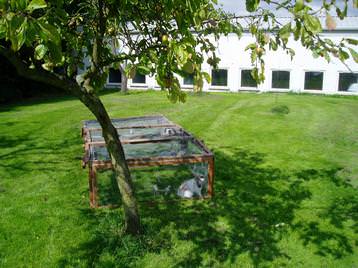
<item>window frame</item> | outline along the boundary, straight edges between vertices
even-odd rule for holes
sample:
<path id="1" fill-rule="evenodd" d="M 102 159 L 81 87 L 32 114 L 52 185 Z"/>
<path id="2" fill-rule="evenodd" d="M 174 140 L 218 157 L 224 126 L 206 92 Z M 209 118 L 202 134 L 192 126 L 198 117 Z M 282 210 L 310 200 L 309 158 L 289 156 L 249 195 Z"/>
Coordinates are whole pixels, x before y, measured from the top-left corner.
<path id="1" fill-rule="evenodd" d="M 194 77 L 193 78 L 193 83 L 191 84 L 187 84 L 183 83 L 185 82 L 185 77 L 181 77 L 181 84 L 182 88 L 190 89 L 194 88 Z M 192 74 L 188 74 L 194 76 L 194 74 L 194 73 Z"/>
<path id="2" fill-rule="evenodd" d="M 229 67 L 221 67 L 220 65 L 220 67 L 216 69 L 212 68 L 210 70 L 211 77 L 211 81 L 209 89 L 212 90 L 229 90 Z M 226 85 L 213 85 L 213 79 L 212 72 L 214 71 L 218 71 L 220 70 L 225 70 L 227 73 L 226 81 Z"/>
<path id="3" fill-rule="evenodd" d="M 257 82 L 255 81 L 256 82 L 256 86 L 255 87 L 245 86 L 242 85 L 242 71 L 252 71 L 253 69 L 253 67 L 243 67 L 245 68 L 240 68 L 239 71 L 239 85 L 240 85 L 239 89 L 242 90 L 250 90 L 257 91 L 259 90 Z"/>
<path id="4" fill-rule="evenodd" d="M 345 71 L 338 71 L 338 76 L 336 89 L 338 93 L 343 94 L 358 94 L 358 92 L 350 91 L 340 91 L 339 88 L 340 74 L 348 73 L 352 73 L 357 75 L 358 77 L 358 71 L 349 72 Z"/>
<path id="5" fill-rule="evenodd" d="M 311 92 L 315 93 L 324 92 L 324 83 L 325 73 L 327 73 L 323 70 L 313 70 L 309 69 L 311 70 L 303 70 L 303 87 L 302 85 L 303 91 L 307 92 Z M 322 73 L 322 89 L 307 89 L 305 88 L 306 82 L 306 73 L 308 73 L 309 72 L 317 72 Z"/>
<path id="6" fill-rule="evenodd" d="M 287 91 L 291 90 L 291 81 L 292 75 L 291 77 L 292 70 L 290 69 L 271 69 L 271 90 L 276 91 Z M 288 72 L 289 74 L 288 88 L 274 88 L 273 85 L 273 72 Z"/>
<path id="7" fill-rule="evenodd" d="M 108 85 L 119 86 L 121 85 L 122 81 L 122 76 L 121 78 L 121 82 L 120 83 L 116 82 L 110 82 L 109 78 L 110 74 L 108 72 L 107 83 Z M 116 70 L 116 69 L 112 67 L 109 69 L 112 69 Z M 118 69 L 118 70 L 120 73 L 122 72 Z"/>
<path id="8" fill-rule="evenodd" d="M 143 83 L 138 83 L 134 82 L 134 76 L 131 80 L 131 87 L 147 87 L 147 81 L 148 83 L 147 79 L 147 75 L 144 75 L 139 73 L 139 74 L 144 76 L 145 80 L 145 82 Z"/>

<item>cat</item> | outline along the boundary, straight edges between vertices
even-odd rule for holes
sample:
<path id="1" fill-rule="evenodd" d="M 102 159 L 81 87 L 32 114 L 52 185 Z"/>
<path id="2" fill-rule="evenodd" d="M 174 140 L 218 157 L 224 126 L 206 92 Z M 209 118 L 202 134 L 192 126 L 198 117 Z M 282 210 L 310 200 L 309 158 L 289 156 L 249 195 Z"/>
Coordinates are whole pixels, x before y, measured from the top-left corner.
<path id="1" fill-rule="evenodd" d="M 164 128 L 163 132 L 162 133 L 163 136 L 173 136 L 177 133 L 176 132 L 174 128 Z"/>
<path id="2" fill-rule="evenodd" d="M 182 183 L 178 189 L 177 194 L 179 196 L 183 198 L 191 198 L 195 196 L 202 198 L 202 190 L 204 183 L 205 179 L 204 176 L 200 175 L 195 175 L 195 177 L 191 179 L 187 180 Z"/>

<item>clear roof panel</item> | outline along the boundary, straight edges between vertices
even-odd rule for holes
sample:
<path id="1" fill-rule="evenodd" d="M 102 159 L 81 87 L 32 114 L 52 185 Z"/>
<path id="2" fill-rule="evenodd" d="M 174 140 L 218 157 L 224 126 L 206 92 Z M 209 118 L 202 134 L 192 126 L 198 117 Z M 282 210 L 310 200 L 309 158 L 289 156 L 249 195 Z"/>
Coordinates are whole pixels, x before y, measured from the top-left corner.
<path id="1" fill-rule="evenodd" d="M 117 131 L 121 140 L 146 139 L 150 139 L 170 137 L 181 137 L 188 136 L 181 128 L 175 127 L 155 127 L 153 128 L 135 128 L 121 129 L 117 129 Z M 94 129 L 89 131 L 89 137 L 91 142 L 97 142 L 104 141 L 101 130 Z"/>
<path id="2" fill-rule="evenodd" d="M 173 123 L 163 116 L 148 116 L 144 117 L 125 118 L 121 119 L 113 119 L 112 121 L 113 125 L 117 128 L 130 127 L 141 127 L 152 126 L 169 125 L 173 125 Z M 95 120 L 87 120 L 89 121 L 84 121 L 84 127 L 90 129 L 97 128 L 95 129 L 101 128 L 100 124 Z"/>

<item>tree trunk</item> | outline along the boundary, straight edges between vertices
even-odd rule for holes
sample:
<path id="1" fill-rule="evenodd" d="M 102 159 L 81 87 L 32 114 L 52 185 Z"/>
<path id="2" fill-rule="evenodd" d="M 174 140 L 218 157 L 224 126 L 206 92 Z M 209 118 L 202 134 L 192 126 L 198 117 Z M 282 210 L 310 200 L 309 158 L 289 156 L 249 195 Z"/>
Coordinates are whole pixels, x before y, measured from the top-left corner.
<path id="1" fill-rule="evenodd" d="M 125 73 L 125 65 L 121 66 L 121 64 L 119 68 L 121 72 L 121 89 L 122 93 L 127 93 L 128 91 L 128 79 Z"/>
<path id="2" fill-rule="evenodd" d="M 119 140 L 118 134 L 109 117 L 108 114 L 99 98 L 95 95 L 89 94 L 85 94 L 81 100 L 92 112 L 96 117 L 102 128 L 102 131 L 112 163 L 116 176 L 116 180 L 121 194 L 125 219 L 125 232 L 132 234 L 140 234 L 140 221 L 136 199 L 134 195 L 133 186 L 129 169 L 126 162 L 123 148 Z"/>

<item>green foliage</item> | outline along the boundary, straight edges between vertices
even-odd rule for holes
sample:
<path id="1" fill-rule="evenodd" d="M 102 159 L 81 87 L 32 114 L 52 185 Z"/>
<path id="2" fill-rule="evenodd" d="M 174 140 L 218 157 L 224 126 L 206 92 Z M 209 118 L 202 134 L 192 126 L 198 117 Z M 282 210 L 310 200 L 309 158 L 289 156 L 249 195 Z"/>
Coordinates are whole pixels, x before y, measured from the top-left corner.
<path id="1" fill-rule="evenodd" d="M 358 53 L 354 50 L 351 48 L 349 48 L 350 54 L 351 52 L 352 57 L 357 64 L 358 62 Z"/>
<path id="2" fill-rule="evenodd" d="M 127 73 L 132 78 L 137 70 L 143 74 L 155 75 L 159 85 L 168 92 L 169 97 L 173 102 L 186 100 L 180 89 L 174 74 L 184 76 L 189 73 L 194 75 L 195 89 L 200 91 L 205 80 L 211 80 L 200 70 L 204 60 L 214 68 L 218 67 L 220 59 L 215 55 L 217 41 L 221 36 L 234 32 L 240 38 L 243 31 L 242 20 L 217 8 L 215 0 L 143 1 L 133 0 L 123 1 L 118 5 L 117 1 L 109 0 L 79 1 L 45 0 L 0 0 L 0 33 L 1 45 L 6 49 L 11 49 L 20 54 L 27 54 L 21 60 L 32 68 L 42 68 L 52 73 L 56 66 L 65 70 L 66 78 L 73 80 L 74 71 L 83 65 L 84 60 L 87 56 L 92 64 L 77 81 L 88 90 L 93 91 L 100 90 L 105 82 L 104 75 L 109 67 L 124 63 L 128 64 Z M 350 55 L 356 60 L 356 53 L 352 46 L 356 46 L 356 41 L 352 39 L 343 40 L 338 44 L 319 38 L 322 27 L 315 13 L 304 0 L 275 2 L 264 1 L 277 9 L 284 9 L 291 13 L 294 22 L 282 25 L 277 22 L 275 14 L 271 10 L 262 8 L 259 0 L 246 0 L 246 9 L 255 15 L 250 17 L 248 28 L 256 41 L 246 49 L 251 53 L 252 63 L 255 67 L 253 75 L 260 84 L 264 79 L 264 57 L 267 49 L 276 50 L 280 47 L 293 57 L 294 51 L 286 45 L 291 34 L 307 48 L 311 49 L 315 56 L 323 57 L 329 60 L 332 55 L 345 61 Z M 335 1 L 323 2 L 322 9 L 328 11 L 333 8 L 340 17 L 345 17 L 347 12 L 347 2 L 342 9 L 336 5 Z M 329 27 L 334 27 L 332 19 Z"/>
<path id="3" fill-rule="evenodd" d="M 45 1 L 43 0 L 32 0 L 26 8 L 26 10 L 30 11 L 31 12 L 37 9 L 42 9 L 46 7 L 47 7 L 47 5 Z M 22 1 L 25 2 L 24 0 Z"/>
<path id="4" fill-rule="evenodd" d="M 247 11 L 252 12 L 253 12 L 257 10 L 260 3 L 260 0 L 246 0 L 246 7 Z"/>
<path id="5" fill-rule="evenodd" d="M 307 30 L 308 31 L 314 33 L 312 34 L 316 34 L 322 32 L 322 27 L 318 18 L 312 15 L 306 14 L 304 16 L 304 24 Z"/>

